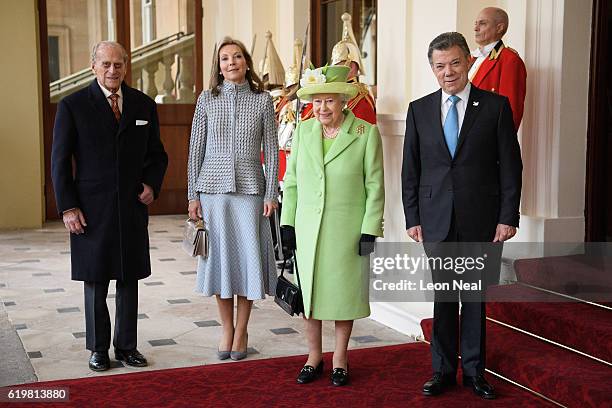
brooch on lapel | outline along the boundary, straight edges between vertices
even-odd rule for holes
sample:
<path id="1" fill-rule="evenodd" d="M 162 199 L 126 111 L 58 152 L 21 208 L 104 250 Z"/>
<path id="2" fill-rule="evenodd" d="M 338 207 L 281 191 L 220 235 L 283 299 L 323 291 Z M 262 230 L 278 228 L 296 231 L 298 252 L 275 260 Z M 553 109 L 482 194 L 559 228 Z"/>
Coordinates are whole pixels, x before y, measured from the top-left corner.
<path id="1" fill-rule="evenodd" d="M 473 104 L 473 106 L 478 106 L 479 104 L 479 102 L 478 101 L 474 101 Z"/>
<path id="2" fill-rule="evenodd" d="M 360 134 L 361 136 L 365 131 L 365 126 L 364 124 L 360 124 L 356 129 L 356 133 Z"/>

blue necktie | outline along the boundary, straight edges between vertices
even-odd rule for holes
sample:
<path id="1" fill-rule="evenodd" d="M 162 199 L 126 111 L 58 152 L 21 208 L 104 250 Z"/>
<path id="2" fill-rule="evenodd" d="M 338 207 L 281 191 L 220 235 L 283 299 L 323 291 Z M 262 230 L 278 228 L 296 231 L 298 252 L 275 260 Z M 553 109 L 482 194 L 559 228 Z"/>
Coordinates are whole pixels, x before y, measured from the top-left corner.
<path id="1" fill-rule="evenodd" d="M 452 157 L 454 158 L 456 147 L 457 147 L 458 139 L 459 124 L 458 119 L 458 113 L 456 105 L 460 99 L 457 95 L 452 95 L 448 98 L 451 102 L 451 106 L 448 111 L 444 124 L 443 129 L 446 142 L 447 146 Z"/>

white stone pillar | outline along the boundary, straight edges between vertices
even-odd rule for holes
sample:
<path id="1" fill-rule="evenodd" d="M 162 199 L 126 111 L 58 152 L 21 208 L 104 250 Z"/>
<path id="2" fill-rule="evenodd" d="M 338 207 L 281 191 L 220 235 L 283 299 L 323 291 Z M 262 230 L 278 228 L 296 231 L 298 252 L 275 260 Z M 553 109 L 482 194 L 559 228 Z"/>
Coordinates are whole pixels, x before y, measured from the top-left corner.
<path id="1" fill-rule="evenodd" d="M 448 0 L 432 2 L 417 0 L 386 0 L 378 2 L 377 75 L 377 118 L 382 138 L 385 170 L 385 237 L 382 242 L 400 242 L 408 240 L 405 229 L 405 221 L 401 196 L 401 177 L 402 155 L 406 113 L 409 102 L 436 90 L 438 86 L 427 59 L 428 45 L 439 33 L 457 30 L 457 0 Z M 419 324 L 422 319 L 432 315 L 432 303 L 377 302 L 371 304 L 372 318 L 403 333 L 417 335 L 421 333 Z"/>
<path id="2" fill-rule="evenodd" d="M 558 241 L 581 242 L 584 238 L 584 208 L 589 69 L 591 5 L 578 0 L 533 0 L 527 2 L 526 21 L 526 49 L 525 60 L 528 72 L 526 106 L 522 127 L 522 148 L 524 165 L 521 226 L 516 240 L 529 241 Z"/>
<path id="3" fill-rule="evenodd" d="M 294 43 L 295 39 L 299 39 L 303 42 L 306 28 L 309 21 L 310 6 L 308 1 L 298 0 L 276 0 L 276 6 L 277 10 L 276 17 L 276 31 L 273 38 L 276 47 L 285 69 L 293 62 Z"/>

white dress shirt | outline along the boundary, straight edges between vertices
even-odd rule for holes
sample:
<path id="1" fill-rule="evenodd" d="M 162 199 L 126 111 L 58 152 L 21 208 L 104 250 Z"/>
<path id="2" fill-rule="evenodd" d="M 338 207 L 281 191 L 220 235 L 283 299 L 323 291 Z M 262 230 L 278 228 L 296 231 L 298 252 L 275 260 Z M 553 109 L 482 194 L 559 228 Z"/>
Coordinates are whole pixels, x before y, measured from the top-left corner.
<path id="1" fill-rule="evenodd" d="M 471 81 L 478 71 L 480 66 L 488 56 L 489 54 L 495 47 L 498 44 L 499 40 L 492 43 L 486 45 L 481 49 L 480 47 L 472 51 L 471 54 L 476 59 L 470 69 L 468 75 L 468 77 Z"/>
<path id="2" fill-rule="evenodd" d="M 471 88 L 471 84 L 472 83 L 468 82 L 464 89 L 460 92 L 456 94 L 460 99 L 456 104 L 457 109 L 458 113 L 458 128 L 460 132 L 464 118 Z M 442 90 L 441 101 L 441 121 L 443 127 L 448 112 L 452 104 L 453 103 L 449 100 L 450 94 L 448 94 Z"/>
<path id="3" fill-rule="evenodd" d="M 109 96 L 113 93 L 107 89 L 98 81 L 98 83 L 107 101 L 112 108 L 112 102 L 109 98 Z M 119 110 L 122 114 L 122 110 L 123 100 L 121 87 L 120 86 L 116 93 L 119 97 L 117 100 Z"/>

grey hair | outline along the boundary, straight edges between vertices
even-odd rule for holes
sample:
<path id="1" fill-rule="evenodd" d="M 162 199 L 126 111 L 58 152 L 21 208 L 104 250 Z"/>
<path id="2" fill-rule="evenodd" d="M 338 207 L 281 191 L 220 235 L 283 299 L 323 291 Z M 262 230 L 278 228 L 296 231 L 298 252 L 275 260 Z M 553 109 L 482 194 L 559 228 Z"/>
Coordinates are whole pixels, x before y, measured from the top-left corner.
<path id="1" fill-rule="evenodd" d="M 127 53 L 125 49 L 120 43 L 112 41 L 100 41 L 94 45 L 92 50 L 91 59 L 92 64 L 95 64 L 97 57 L 97 53 L 100 47 L 114 47 L 119 48 L 122 53 L 123 57 L 124 63 L 127 63 L 128 59 L 128 57 Z"/>
<path id="2" fill-rule="evenodd" d="M 432 62 L 432 55 L 434 50 L 442 51 L 447 50 L 457 45 L 463 52 L 467 59 L 470 55 L 469 47 L 464 37 L 461 33 L 455 32 L 447 32 L 439 35 L 431 41 L 429 45 L 428 52 L 428 59 L 431 66 Z"/>
<path id="3" fill-rule="evenodd" d="M 350 95 L 341 93 L 332 93 L 332 95 L 334 95 L 338 96 L 343 106 L 345 106 L 351 98 L 350 99 Z M 314 94 L 309 96 L 308 95 L 308 100 L 311 101 L 313 100 L 315 95 L 321 95 L 319 94 Z M 320 94 L 328 94 L 324 92 Z"/>

